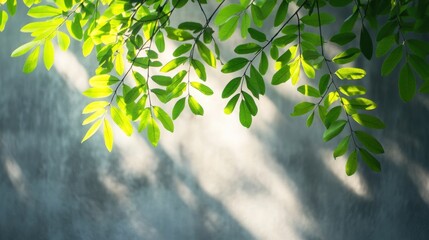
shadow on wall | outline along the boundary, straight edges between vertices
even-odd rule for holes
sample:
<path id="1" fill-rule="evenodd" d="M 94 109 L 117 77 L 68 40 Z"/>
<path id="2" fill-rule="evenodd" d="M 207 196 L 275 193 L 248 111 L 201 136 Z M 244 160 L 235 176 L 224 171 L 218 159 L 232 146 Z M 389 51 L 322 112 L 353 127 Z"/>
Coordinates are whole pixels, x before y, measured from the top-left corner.
<path id="1" fill-rule="evenodd" d="M 294 103 L 285 93 L 268 89 L 268 97 L 262 99 L 259 113 L 250 131 L 240 127 L 237 116 L 224 116 L 217 96 L 202 101 L 206 109 L 206 116 L 199 119 L 186 112 L 177 122 L 175 135 L 163 134 L 160 147 L 153 149 L 140 134 L 127 138 L 115 127 L 115 151 L 109 154 L 104 148 L 101 136 L 97 135 L 83 145 L 79 143 L 86 128 L 79 125 L 82 119 L 80 111 L 87 101 L 79 92 L 86 87 L 87 74 L 84 66 L 94 66 L 91 59 L 81 59 L 68 52 L 56 60 L 57 74 L 54 70 L 47 74 L 43 68 L 30 75 L 23 75 L 20 70 L 24 59 L 10 60 L 8 53 L 1 55 L 2 68 L 10 70 L 0 76 L 0 210 L 0 239 L 411 239 L 424 239 L 429 234 L 428 175 L 427 150 L 429 131 L 425 123 L 429 113 L 418 100 L 406 106 L 399 102 L 395 91 L 385 91 L 384 84 L 370 80 L 371 94 L 380 105 L 379 115 L 386 120 L 388 129 L 378 136 L 386 145 L 387 154 L 381 157 L 383 174 L 373 174 L 362 164 L 357 175 L 349 178 L 343 174 L 345 159 L 332 160 L 329 150 L 333 143 L 323 145 L 321 138 L 322 127 L 316 124 L 311 131 L 305 128 L 301 119 L 288 117 Z M 26 42 L 10 27 L 22 24 L 14 17 L 6 33 L 9 38 L 0 38 L 4 51 L 11 52 L 16 46 L 15 42 Z M 211 71 L 212 79 L 222 79 L 221 83 L 212 83 L 217 93 L 227 80 Z M 370 79 L 381 79 L 372 73 Z"/>

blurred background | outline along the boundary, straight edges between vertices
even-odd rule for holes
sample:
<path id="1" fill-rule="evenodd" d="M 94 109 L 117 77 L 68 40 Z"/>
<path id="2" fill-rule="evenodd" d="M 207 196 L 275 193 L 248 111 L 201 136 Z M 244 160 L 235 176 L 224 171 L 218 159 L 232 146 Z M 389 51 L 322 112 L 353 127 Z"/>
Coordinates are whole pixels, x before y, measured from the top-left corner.
<path id="1" fill-rule="evenodd" d="M 81 94 L 88 86 L 87 79 L 93 75 L 97 62 L 93 54 L 87 58 L 82 57 L 80 44 L 75 42 L 67 52 L 56 51 L 54 68 L 48 73 L 40 63 L 35 72 L 26 76 L 21 70 L 26 57 L 10 59 L 10 53 L 18 46 L 30 40 L 29 36 L 18 31 L 29 20 L 22 5 L 16 17 L 12 17 L 0 39 L 0 239 L 345 239 L 429 239 L 429 127 L 429 96 L 419 95 L 406 105 L 399 98 L 395 73 L 388 78 L 380 77 L 380 61 L 360 61 L 356 65 L 367 69 L 368 75 L 364 80 L 370 96 L 379 106 L 375 113 L 385 121 L 387 129 L 373 133 L 384 145 L 386 153 L 378 158 L 383 166 L 380 174 L 373 173 L 363 163 L 351 178 L 344 173 L 345 158 L 332 158 L 332 151 L 338 139 L 325 144 L 321 137 L 324 129 L 318 121 L 309 129 L 305 127 L 305 117 L 290 117 L 294 104 L 303 99 L 289 83 L 274 88 L 267 84 L 267 95 L 258 102 L 260 110 L 249 131 L 241 126 L 236 113 L 228 116 L 222 112 L 226 102 L 220 96 L 223 87 L 233 77 L 220 74 L 215 70 L 209 72 L 208 83 L 215 91 L 215 95 L 210 97 L 196 96 L 205 108 L 205 117 L 194 117 L 187 108 L 175 123 L 176 131 L 172 134 L 162 130 L 160 145 L 154 149 L 141 133 L 127 138 L 118 128 L 114 129 L 115 140 L 113 153 L 108 153 L 104 146 L 102 135 L 98 133 L 84 144 L 80 142 L 88 127 L 81 125 L 82 119 L 81 110 L 90 100 Z M 230 45 L 244 40 L 237 38 L 223 44 L 223 61 L 233 57 Z M 181 11 L 177 19 L 201 18 L 201 12 L 185 13 Z M 328 54 L 335 55 L 338 51 L 334 46 L 328 45 Z M 328 36 L 334 30 L 326 29 Z"/>

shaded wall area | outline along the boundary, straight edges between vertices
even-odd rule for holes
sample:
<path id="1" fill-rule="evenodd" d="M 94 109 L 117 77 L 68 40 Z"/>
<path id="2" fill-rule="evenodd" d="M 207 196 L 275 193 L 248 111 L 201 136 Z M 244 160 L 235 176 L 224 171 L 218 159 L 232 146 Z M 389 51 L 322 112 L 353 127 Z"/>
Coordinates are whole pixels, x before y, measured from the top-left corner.
<path id="1" fill-rule="evenodd" d="M 115 145 L 112 154 L 105 151 L 101 134 L 81 145 L 80 141 L 87 128 L 80 125 L 84 117 L 79 113 L 88 101 L 80 92 L 87 86 L 85 82 L 95 67 L 94 58 L 82 58 L 77 44 L 67 54 L 57 51 L 55 69 L 47 73 L 40 65 L 34 74 L 27 75 L 20 73 L 24 58 L 10 59 L 9 52 L 29 39 L 17 31 L 26 19 L 13 18 L 5 33 L 1 35 L 0 59 L 2 72 L 0 82 L 0 239 L 357 239 L 426 239 L 429 234 L 429 165 L 428 160 L 429 130 L 426 126 L 429 115 L 429 98 L 421 95 L 406 105 L 399 100 L 395 80 L 380 78 L 376 64 L 366 66 L 370 74 L 366 80 L 370 95 L 380 105 L 376 114 L 385 120 L 388 129 L 374 133 L 385 145 L 386 154 L 380 157 L 383 170 L 381 174 L 374 174 L 362 164 L 354 177 L 346 177 L 344 171 L 345 158 L 332 159 L 331 151 L 336 142 L 326 144 L 321 140 L 322 126 L 316 123 L 311 129 L 306 129 L 301 118 L 291 118 L 289 114 L 299 97 L 288 84 L 268 89 L 267 97 L 260 99 L 260 111 L 251 129 L 247 130 L 240 126 L 237 115 L 225 116 L 221 108 L 227 103 L 220 100 L 221 87 L 229 80 L 215 71 L 210 72 L 211 84 L 218 94 L 206 100 L 199 96 L 206 110 L 205 118 L 196 118 L 187 111 L 176 123 L 175 134 L 163 133 L 159 148 L 151 148 L 141 133 L 128 138 L 115 128 Z"/>

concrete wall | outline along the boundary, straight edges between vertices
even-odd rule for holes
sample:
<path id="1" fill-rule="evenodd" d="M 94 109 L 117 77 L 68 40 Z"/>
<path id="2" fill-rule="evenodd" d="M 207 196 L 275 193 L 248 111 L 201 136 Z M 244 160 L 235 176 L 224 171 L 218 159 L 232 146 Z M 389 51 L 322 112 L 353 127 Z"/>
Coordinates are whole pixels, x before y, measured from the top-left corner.
<path id="1" fill-rule="evenodd" d="M 203 118 L 195 117 L 187 110 L 177 122 L 175 134 L 162 132 L 160 147 L 152 148 L 147 142 L 143 133 L 127 138 L 116 127 L 114 151 L 110 154 L 106 151 L 100 133 L 82 145 L 80 141 L 87 128 L 80 125 L 84 117 L 79 112 L 90 101 L 80 94 L 87 86 L 87 80 L 94 70 L 94 56 L 84 60 L 77 45 L 65 53 L 57 51 L 55 68 L 47 73 L 40 65 L 34 74 L 26 75 L 20 72 L 25 58 L 12 59 L 8 56 L 12 50 L 30 39 L 16 30 L 25 23 L 25 18 L 15 17 L 0 38 L 0 230 L 0 239 L 226 239 L 426 239 L 429 234 L 429 186 L 428 137 L 429 97 L 420 95 L 410 103 L 404 105 L 399 99 L 395 79 L 380 78 L 378 65 L 372 63 L 366 82 L 370 90 L 370 95 L 380 105 L 376 114 L 385 120 L 388 129 L 374 133 L 384 144 L 387 153 L 380 157 L 383 170 L 381 174 L 375 174 L 362 164 L 354 176 L 346 177 L 344 171 L 345 158 L 333 160 L 331 153 L 334 143 L 324 144 L 321 138 L 323 129 L 318 123 L 309 130 L 304 126 L 303 118 L 289 118 L 293 105 L 300 99 L 289 83 L 275 88 L 268 87 L 268 94 L 259 101 L 260 111 L 250 131 L 241 127 L 237 115 L 225 116 L 222 110 L 226 102 L 220 99 L 221 89 L 230 78 L 211 71 L 209 85 L 216 89 L 216 94 L 208 99 L 197 96 L 203 103 L 206 113 Z"/>

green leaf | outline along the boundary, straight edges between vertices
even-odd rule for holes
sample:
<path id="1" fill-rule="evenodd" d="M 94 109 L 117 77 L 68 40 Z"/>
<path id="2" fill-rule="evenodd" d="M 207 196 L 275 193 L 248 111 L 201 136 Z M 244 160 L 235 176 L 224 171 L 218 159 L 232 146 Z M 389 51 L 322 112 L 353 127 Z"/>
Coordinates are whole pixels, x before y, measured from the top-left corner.
<path id="1" fill-rule="evenodd" d="M 249 15 L 246 11 L 245 13 L 244 11 L 241 24 L 241 36 L 242 38 L 246 38 L 247 37 L 248 29 L 249 28 L 251 24 L 251 20 Z"/>
<path id="2" fill-rule="evenodd" d="M 203 63 L 196 59 L 192 59 L 191 62 L 191 64 L 195 71 L 197 75 L 201 80 L 206 81 L 207 77 L 205 67 Z"/>
<path id="3" fill-rule="evenodd" d="M 401 99 L 406 102 L 410 101 L 414 96 L 416 91 L 416 80 L 414 75 L 410 68 L 409 64 L 405 64 L 402 68 L 400 72 L 399 79 L 399 91 Z"/>
<path id="4" fill-rule="evenodd" d="M 376 103 L 369 99 L 360 97 L 358 98 L 352 98 L 348 99 L 342 98 L 343 102 L 345 107 L 349 108 L 350 107 L 354 109 L 373 110 L 377 107 Z"/>
<path id="5" fill-rule="evenodd" d="M 325 74 L 320 78 L 319 85 L 319 90 L 320 94 L 326 93 L 325 92 L 327 89 L 331 80 L 331 75 L 329 74 Z"/>
<path id="6" fill-rule="evenodd" d="M 159 119 L 161 123 L 167 131 L 174 132 L 174 124 L 170 116 L 161 108 L 157 106 L 153 106 L 153 111 L 157 119 Z"/>
<path id="7" fill-rule="evenodd" d="M 205 95 L 210 96 L 208 95 L 213 95 L 213 93 L 214 93 L 212 89 L 205 85 L 201 83 L 197 82 L 191 82 L 190 85 L 196 89 L 198 90 Z"/>
<path id="8" fill-rule="evenodd" d="M 219 27 L 219 36 L 218 34 L 219 40 L 223 41 L 226 40 L 231 37 L 237 27 L 239 18 L 238 16 L 234 16 L 225 23 Z"/>
<path id="9" fill-rule="evenodd" d="M 373 52 L 373 45 L 371 37 L 368 31 L 363 24 L 362 26 L 360 38 L 360 48 L 364 56 L 369 60 L 371 60 Z"/>
<path id="10" fill-rule="evenodd" d="M 411 54 L 409 54 L 408 57 L 408 62 L 412 68 L 416 71 L 421 78 L 425 80 L 429 80 L 429 65 L 426 60 L 425 58 L 422 58 L 417 55 Z"/>
<path id="11" fill-rule="evenodd" d="M 174 106 L 172 112 L 172 116 L 174 120 L 177 119 L 183 110 L 185 106 L 185 103 L 186 97 L 179 99 Z"/>
<path id="12" fill-rule="evenodd" d="M 401 60 L 402 58 L 403 50 L 403 46 L 401 45 L 397 47 L 396 47 L 384 61 L 381 68 L 381 74 L 382 76 L 386 76 L 390 74 L 395 68 Z"/>
<path id="13" fill-rule="evenodd" d="M 256 29 L 252 28 L 248 28 L 248 31 L 252 39 L 253 39 L 259 42 L 263 42 L 267 41 L 267 39 L 266 35 L 262 32 Z"/>
<path id="14" fill-rule="evenodd" d="M 17 57 L 23 55 L 32 49 L 40 43 L 37 41 L 32 41 L 27 43 L 26 43 L 22 45 L 16 49 L 12 52 L 11 57 Z"/>
<path id="15" fill-rule="evenodd" d="M 335 107 L 334 107 L 327 112 L 325 117 L 323 121 L 324 124 L 326 128 L 329 128 L 333 122 L 337 120 L 342 112 L 342 108 L 341 106 L 337 106 Z"/>
<path id="16" fill-rule="evenodd" d="M 82 140 L 81 143 L 85 142 L 85 141 L 94 135 L 97 130 L 98 130 L 101 124 L 102 119 L 100 119 L 95 122 L 94 123 L 88 130 Z"/>
<path id="17" fill-rule="evenodd" d="M 163 33 L 160 31 L 159 30 L 155 36 L 155 44 L 159 52 L 163 52 L 165 49 L 165 42 Z"/>
<path id="18" fill-rule="evenodd" d="M 357 170 L 358 166 L 357 151 L 355 150 L 349 155 L 348 159 L 346 163 L 345 170 L 347 175 L 350 176 L 354 174 Z"/>
<path id="19" fill-rule="evenodd" d="M 264 51 L 263 52 L 262 50 L 261 55 L 259 66 L 259 72 L 263 75 L 265 75 L 267 73 L 269 65 L 268 60 L 268 58 Z"/>
<path id="20" fill-rule="evenodd" d="M 377 42 L 376 47 L 376 57 L 380 57 L 383 56 L 388 53 L 388 52 L 392 47 L 395 43 L 395 36 L 393 35 L 391 35 Z"/>
<path id="21" fill-rule="evenodd" d="M 173 27 L 166 27 L 165 29 L 167 33 L 167 37 L 173 40 L 180 41 L 185 41 L 190 40 L 194 38 L 192 34 L 185 30 L 172 28 Z"/>
<path id="22" fill-rule="evenodd" d="M 288 1 L 284 0 L 283 0 L 280 5 L 277 11 L 274 22 L 274 26 L 276 27 L 280 25 L 286 18 L 287 13 L 288 9 Z"/>
<path id="23" fill-rule="evenodd" d="M 120 81 L 117 77 L 107 74 L 102 74 L 100 75 L 96 75 L 89 79 L 89 84 L 93 87 L 106 87 L 117 83 Z"/>
<path id="24" fill-rule="evenodd" d="M 320 15 L 318 14 L 307 15 L 302 17 L 301 20 L 304 24 L 315 27 L 318 27 L 319 25 L 319 16 L 320 18 L 320 25 L 325 25 L 333 23 L 336 20 L 334 16 L 330 14 L 326 13 L 320 13 Z"/>
<path id="25" fill-rule="evenodd" d="M 160 75 L 152 75 L 151 77 L 154 82 L 161 86 L 167 86 L 171 84 L 172 82 L 172 78 L 168 76 Z"/>
<path id="26" fill-rule="evenodd" d="M 339 45 L 342 46 L 352 41 L 356 38 L 356 35 L 354 33 L 350 32 L 341 32 L 343 33 L 339 33 L 331 37 L 330 41 Z"/>
<path id="27" fill-rule="evenodd" d="M 75 38 L 79 40 L 82 39 L 83 35 L 83 32 L 82 27 L 80 23 L 81 18 L 80 16 L 82 15 L 78 14 L 76 14 L 75 13 L 74 18 L 71 23 L 70 26 L 70 28 L 68 24 L 67 24 L 68 30 L 69 28 L 69 33 Z M 70 22 L 66 22 L 68 23 Z"/>
<path id="28" fill-rule="evenodd" d="M 306 126 L 309 127 L 312 125 L 314 118 L 314 110 L 308 117 L 306 121 Z"/>
<path id="29" fill-rule="evenodd" d="M 415 39 L 408 39 L 406 42 L 410 50 L 415 54 L 419 55 L 419 56 L 424 58 L 425 57 L 429 54 L 429 44 L 427 41 Z"/>
<path id="30" fill-rule="evenodd" d="M 288 81 L 291 77 L 290 71 L 290 67 L 287 65 L 285 65 L 277 71 L 273 76 L 271 83 L 273 85 L 277 85 L 285 82 Z"/>
<path id="31" fill-rule="evenodd" d="M 384 149 L 378 140 L 371 135 L 365 132 L 361 131 L 356 131 L 354 132 L 357 138 L 367 149 L 373 153 L 378 154 L 384 153 Z"/>
<path id="32" fill-rule="evenodd" d="M 197 41 L 197 47 L 200 55 L 203 60 L 210 66 L 215 68 L 216 66 L 216 59 L 214 55 L 209 48 L 207 48 L 205 44 L 200 41 Z"/>
<path id="33" fill-rule="evenodd" d="M 111 116 L 113 120 L 121 129 L 127 136 L 131 136 L 133 129 L 131 124 L 129 120 L 126 116 L 119 108 L 112 106 L 110 109 Z"/>
<path id="34" fill-rule="evenodd" d="M 189 43 L 185 43 L 183 44 L 176 48 L 177 49 L 173 52 L 173 56 L 175 57 L 178 57 L 190 51 L 193 45 Z"/>
<path id="35" fill-rule="evenodd" d="M 159 70 L 162 72 L 168 72 L 175 69 L 176 68 L 188 60 L 188 58 L 186 57 L 179 57 L 170 61 L 166 64 Z"/>
<path id="36" fill-rule="evenodd" d="M 339 143 L 335 149 L 333 154 L 334 158 L 336 158 L 345 154 L 347 151 L 349 145 L 350 135 L 349 135 L 345 137 L 344 137 Z"/>
<path id="37" fill-rule="evenodd" d="M 227 21 L 238 13 L 244 10 L 245 9 L 242 5 L 238 4 L 230 4 L 220 10 L 216 16 L 214 22 L 218 26 L 223 24 L 227 22 Z"/>
<path id="38" fill-rule="evenodd" d="M 294 106 L 294 109 L 292 113 L 291 112 L 291 116 L 299 116 L 309 112 L 314 109 L 315 104 L 310 102 L 301 102 Z"/>
<path id="39" fill-rule="evenodd" d="M 365 114 L 353 114 L 352 117 L 356 122 L 365 127 L 377 129 L 381 129 L 385 128 L 385 125 L 381 120 L 374 116 Z"/>
<path id="40" fill-rule="evenodd" d="M 370 169 L 375 172 L 381 172 L 381 166 L 378 160 L 374 157 L 367 151 L 365 149 L 359 148 L 359 151 L 363 160 Z"/>
<path id="41" fill-rule="evenodd" d="M 157 146 L 160 138 L 160 130 L 158 125 L 154 119 L 152 118 L 150 118 L 148 122 L 147 129 L 148 127 L 147 135 L 149 140 L 153 146 Z"/>
<path id="42" fill-rule="evenodd" d="M 230 73 L 235 72 L 241 69 L 246 66 L 246 64 L 250 61 L 246 58 L 242 58 L 240 57 L 238 58 L 234 58 L 230 60 L 226 63 L 223 66 L 221 70 L 222 73 Z"/>
<path id="43" fill-rule="evenodd" d="M 344 67 L 346 68 L 341 68 L 336 71 L 335 73 L 339 79 L 340 78 L 342 80 L 346 79 L 349 80 L 357 80 L 361 79 L 366 76 L 366 71 L 362 69 L 358 68 Z"/>
<path id="44" fill-rule="evenodd" d="M 256 104 L 254 100 L 251 95 L 250 95 L 244 91 L 243 90 L 242 94 L 244 98 L 246 105 L 248 109 L 251 114 L 251 115 L 256 116 L 258 109 Z"/>
<path id="45" fill-rule="evenodd" d="M 237 77 L 237 78 L 232 79 L 225 87 L 222 93 L 222 98 L 227 98 L 231 96 L 238 88 L 240 85 L 241 81 L 241 77 Z"/>
<path id="46" fill-rule="evenodd" d="M 237 45 L 239 46 L 235 47 L 234 52 L 238 54 L 245 54 L 254 53 L 260 50 L 261 48 L 262 47 L 255 43 L 244 43 L 246 44 Z"/>
<path id="47" fill-rule="evenodd" d="M 194 97 L 190 95 L 188 98 L 188 104 L 192 112 L 196 115 L 204 115 L 204 110 L 203 108 Z"/>
<path id="48" fill-rule="evenodd" d="M 318 98 L 321 96 L 318 90 L 313 87 L 309 85 L 305 84 L 306 85 L 299 86 L 297 90 L 304 95 L 307 96 Z"/>
<path id="49" fill-rule="evenodd" d="M 236 94 L 235 96 L 230 99 L 224 109 L 224 113 L 229 115 L 230 114 L 232 113 L 234 109 L 239 98 L 240 94 Z"/>
<path id="50" fill-rule="evenodd" d="M 330 125 L 328 129 L 326 129 L 323 135 L 323 139 L 325 142 L 330 140 L 335 137 L 342 132 L 347 122 L 346 120 L 337 120 Z"/>
<path id="51" fill-rule="evenodd" d="M 25 73 L 29 73 L 35 70 L 36 66 L 37 68 L 39 54 L 40 46 L 37 46 L 29 55 L 26 60 L 23 67 L 23 72 Z"/>
<path id="52" fill-rule="evenodd" d="M 359 56 L 361 51 L 359 49 L 355 48 L 351 48 L 335 56 L 332 60 L 334 62 L 338 64 L 345 64 L 349 63 L 353 61 Z"/>
<path id="53" fill-rule="evenodd" d="M 265 93 L 265 84 L 264 80 L 262 76 L 258 71 L 253 65 L 251 65 L 250 70 L 250 79 L 246 78 L 246 83 L 249 89 L 250 90 L 251 90 L 254 95 L 258 96 L 258 94 L 264 95 Z"/>
<path id="54" fill-rule="evenodd" d="M 312 79 L 315 78 L 315 71 L 313 67 L 304 60 L 301 61 L 301 62 L 303 70 L 307 77 Z"/>
<path id="55" fill-rule="evenodd" d="M 70 39 L 68 35 L 58 30 L 57 35 L 58 44 L 61 50 L 66 51 L 68 48 L 70 44 Z"/>
<path id="56" fill-rule="evenodd" d="M 242 100 L 240 104 L 239 114 L 239 118 L 240 122 L 244 127 L 248 128 L 251 126 L 252 122 L 252 116 L 244 100 Z"/>
<path id="57" fill-rule="evenodd" d="M 112 128 L 109 121 L 106 119 L 104 119 L 103 131 L 104 141 L 106 147 L 109 152 L 111 152 L 113 147 L 113 133 Z"/>

